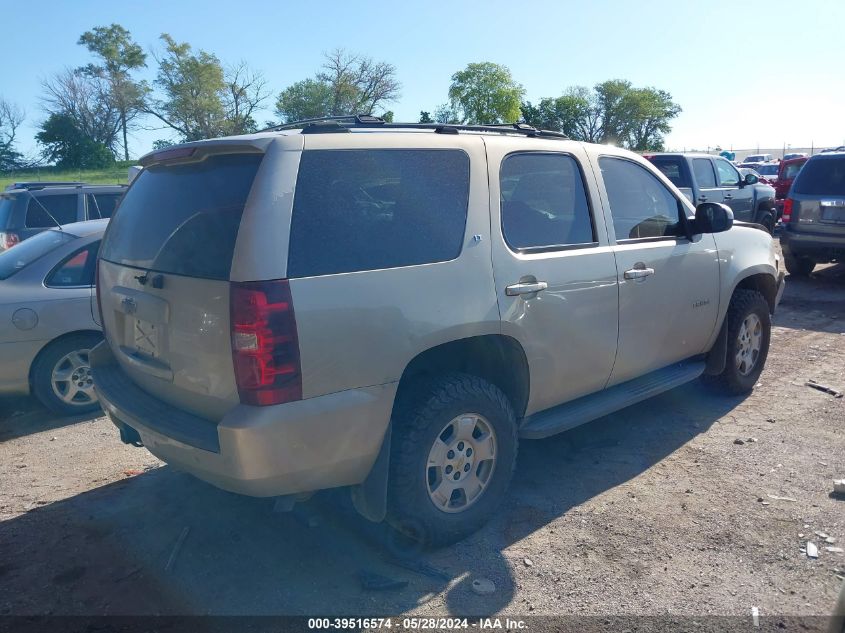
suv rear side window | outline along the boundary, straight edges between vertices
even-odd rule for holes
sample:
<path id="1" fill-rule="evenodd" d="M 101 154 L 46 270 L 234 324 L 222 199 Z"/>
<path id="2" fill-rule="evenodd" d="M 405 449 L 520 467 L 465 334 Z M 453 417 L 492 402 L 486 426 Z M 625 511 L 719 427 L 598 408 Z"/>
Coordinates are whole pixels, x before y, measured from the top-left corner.
<path id="1" fill-rule="evenodd" d="M 817 159 L 806 163 L 798 174 L 793 186 L 794 192 L 799 194 L 845 196 L 845 156 L 841 157 Z"/>
<path id="2" fill-rule="evenodd" d="M 654 238 L 680 235 L 679 202 L 659 179 L 639 164 L 625 159 L 609 157 L 600 157 L 599 164 L 607 193 L 617 241 L 632 239 Z"/>
<path id="3" fill-rule="evenodd" d="M 519 153 L 507 157 L 503 162 L 500 173 L 502 226 L 503 234 L 508 245 L 515 250 L 595 243 L 590 211 L 580 170 L 574 158 L 563 154 L 541 153 Z"/>
<path id="4" fill-rule="evenodd" d="M 685 171 L 682 164 L 683 159 L 670 157 L 655 157 L 649 160 L 677 187 L 690 187 Z"/>
<path id="5" fill-rule="evenodd" d="M 461 150 L 380 150 L 307 150 L 302 153 L 297 181 L 291 222 L 288 275 L 292 278 L 399 267 L 452 260 L 460 254 L 465 231 L 469 189 L 469 157 Z"/>
<path id="6" fill-rule="evenodd" d="M 110 262 L 164 273 L 222 280 L 228 279 L 237 235 L 246 200 L 263 155 L 255 154 L 212 155 L 201 162 L 172 165 L 153 165 L 143 170 L 126 194 L 120 206 L 121 210 L 110 224 L 103 242 L 101 257 Z"/>
<path id="7" fill-rule="evenodd" d="M 26 217 L 26 228 L 48 228 L 56 226 L 56 221 L 60 224 L 66 224 L 75 222 L 79 219 L 77 213 L 78 197 L 75 193 L 68 195 L 49 195 L 31 196 L 28 202 Z"/>
<path id="8" fill-rule="evenodd" d="M 95 194 L 87 194 L 88 219 L 107 218 L 111 218 L 121 194 L 101 193 Z"/>

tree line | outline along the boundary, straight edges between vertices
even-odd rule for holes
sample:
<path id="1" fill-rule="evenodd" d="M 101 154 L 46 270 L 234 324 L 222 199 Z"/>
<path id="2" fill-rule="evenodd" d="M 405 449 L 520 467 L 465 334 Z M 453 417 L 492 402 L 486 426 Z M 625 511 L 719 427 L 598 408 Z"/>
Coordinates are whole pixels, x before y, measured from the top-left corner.
<path id="1" fill-rule="evenodd" d="M 40 161 L 64 167 L 95 168 L 111 164 L 117 156 L 129 161 L 129 138 L 132 132 L 154 123 L 184 141 L 255 132 L 259 127 L 256 117 L 274 95 L 264 75 L 244 61 L 226 65 L 215 54 L 178 41 L 166 32 L 160 35 L 161 48 L 147 53 L 120 24 L 96 27 L 80 35 L 77 43 L 89 51 L 93 60 L 83 67 L 62 69 L 42 83 L 41 103 L 45 116 L 36 135 L 41 156 L 27 159 L 16 150 L 17 133 L 26 116 L 22 109 L 0 97 L 0 169 L 15 169 Z M 524 122 L 535 127 L 563 132 L 575 140 L 615 144 L 638 151 L 662 149 L 671 121 L 682 111 L 668 92 L 652 87 L 635 87 L 628 81 L 613 78 L 590 87 L 570 86 L 558 97 L 545 97 L 534 103 L 525 100 L 525 91 L 505 65 L 483 62 L 470 64 L 452 75 L 446 102 L 420 112 L 419 123 L 494 124 Z M 402 87 L 394 64 L 338 49 L 325 53 L 322 65 L 313 76 L 294 83 L 275 95 L 274 113 L 278 120 L 263 122 L 266 126 L 325 116 L 367 113 L 394 120 L 388 106 L 400 99 Z M 136 77 L 151 62 L 157 66 L 152 83 Z M 153 148 L 168 146 L 170 141 L 158 140 Z"/>

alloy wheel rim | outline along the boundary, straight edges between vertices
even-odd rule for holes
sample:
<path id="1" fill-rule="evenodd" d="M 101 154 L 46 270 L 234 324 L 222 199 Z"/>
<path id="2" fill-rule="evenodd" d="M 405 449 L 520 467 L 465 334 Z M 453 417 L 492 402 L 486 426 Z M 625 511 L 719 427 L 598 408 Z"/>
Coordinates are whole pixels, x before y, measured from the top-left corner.
<path id="1" fill-rule="evenodd" d="M 497 444 L 495 432 L 489 421 L 478 413 L 468 413 L 457 416 L 444 426 L 431 447 L 425 469 L 425 480 L 430 500 L 438 510 L 448 513 L 462 512 L 474 504 L 484 495 L 494 471 L 497 457 Z"/>
<path id="2" fill-rule="evenodd" d="M 753 372 L 758 362 L 762 346 L 763 330 L 762 323 L 759 317 L 755 314 L 749 314 L 743 321 L 740 327 L 737 337 L 737 351 L 735 359 L 736 367 L 741 374 L 746 376 Z"/>
<path id="3" fill-rule="evenodd" d="M 93 388 L 93 378 L 91 372 L 89 358 L 90 349 L 79 349 L 68 353 L 57 362 L 53 369 L 51 377 L 51 384 L 53 392 L 63 403 L 74 406 L 83 406 L 91 404 L 98 400 Z"/>

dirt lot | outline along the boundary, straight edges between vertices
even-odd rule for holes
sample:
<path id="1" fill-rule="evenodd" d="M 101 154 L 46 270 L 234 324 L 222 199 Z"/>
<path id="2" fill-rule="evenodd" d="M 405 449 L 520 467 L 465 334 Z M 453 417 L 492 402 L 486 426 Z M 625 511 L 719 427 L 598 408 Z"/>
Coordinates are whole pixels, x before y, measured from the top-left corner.
<path id="1" fill-rule="evenodd" d="M 833 478 L 845 477 L 845 401 L 804 386 L 809 378 L 845 391 L 845 265 L 821 267 L 811 280 L 791 280 L 777 317 L 767 368 L 753 394 L 744 399 L 717 398 L 696 382 L 547 441 L 523 442 L 512 492 L 499 518 L 470 540 L 424 557 L 426 562 L 451 577 L 449 582 L 395 565 L 386 552 L 383 530 L 355 517 L 332 493 L 319 495 L 290 514 L 273 514 L 269 501 L 228 495 L 162 464 L 142 449 L 123 446 L 107 419 L 55 420 L 30 401 L 0 401 L 0 614 L 498 614 L 727 614 L 749 616 L 754 605 L 763 614 L 828 614 L 845 576 L 845 556 L 827 551 L 821 531 L 845 545 L 845 502 L 831 495 Z M 357 575 L 361 568 L 410 583 L 403 590 L 365 592 Z M 476 576 L 493 580 L 497 591 L 484 597 L 474 594 L 469 585 Z M 819 558 L 811 561 L 801 550 L 808 538 L 820 548 Z"/>

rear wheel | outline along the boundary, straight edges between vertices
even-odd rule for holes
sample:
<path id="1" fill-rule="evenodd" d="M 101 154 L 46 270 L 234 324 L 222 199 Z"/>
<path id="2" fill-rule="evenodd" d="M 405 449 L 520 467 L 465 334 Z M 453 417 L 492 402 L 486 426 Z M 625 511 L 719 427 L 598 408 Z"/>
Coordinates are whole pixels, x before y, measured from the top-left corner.
<path id="1" fill-rule="evenodd" d="M 450 374 L 419 387 L 415 395 L 406 399 L 407 405 L 399 407 L 393 421 L 394 427 L 388 491 L 388 520 L 398 530 L 423 546 L 441 546 L 461 540 L 484 525 L 492 516 L 506 493 L 514 470 L 517 451 L 517 438 L 515 416 L 509 401 L 497 387 L 477 377 L 463 374 Z"/>
<path id="2" fill-rule="evenodd" d="M 784 253 L 784 261 L 786 269 L 791 275 L 800 276 L 808 276 L 813 270 L 816 264 L 816 263 L 812 258 L 805 256 L 796 256 L 788 253 Z"/>
<path id="3" fill-rule="evenodd" d="M 754 290 L 740 289 L 735 292 L 730 304 L 726 318 L 728 331 L 726 365 L 721 374 L 708 378 L 708 382 L 730 395 L 738 395 L 750 392 L 758 380 L 766 361 L 770 343 L 771 329 L 769 306 L 762 294 Z"/>
<path id="4" fill-rule="evenodd" d="M 764 227 L 770 234 L 773 234 L 776 222 L 774 213 L 769 211 L 763 211 L 760 216 L 758 223 Z"/>
<path id="5" fill-rule="evenodd" d="M 89 361 L 90 350 L 102 340 L 102 336 L 92 333 L 82 333 L 65 337 L 51 343 L 43 349 L 33 364 L 31 374 L 31 387 L 34 394 L 47 408 L 60 415 L 70 415 L 86 413 L 99 408 L 98 398 L 94 390 Z"/>

